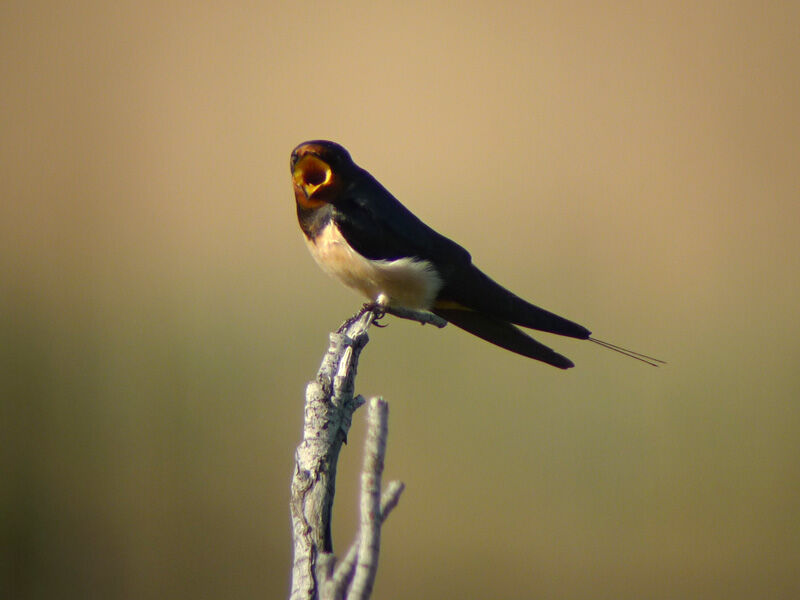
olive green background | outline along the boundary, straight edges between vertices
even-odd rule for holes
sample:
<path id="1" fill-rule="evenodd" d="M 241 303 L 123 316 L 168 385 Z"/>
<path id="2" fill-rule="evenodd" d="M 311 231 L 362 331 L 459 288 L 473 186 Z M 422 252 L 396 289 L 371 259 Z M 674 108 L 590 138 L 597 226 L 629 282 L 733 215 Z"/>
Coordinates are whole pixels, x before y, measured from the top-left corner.
<path id="1" fill-rule="evenodd" d="M 260 2 L 5 2 L 0 5 L 0 387 L 2 598 L 279 598 L 287 595 L 291 542 L 287 501 L 294 449 L 300 438 L 304 387 L 319 365 L 330 332 L 359 307 L 362 300 L 321 273 L 309 256 L 296 223 L 288 165 L 290 149 L 308 138 L 336 139 L 418 216 L 471 251 L 477 264 L 520 295 L 590 327 L 598 337 L 667 359 L 670 365 L 657 370 L 584 342 L 540 335 L 578 364 L 566 373 L 502 351 L 451 327 L 441 331 L 398 320 L 372 333 L 359 370 L 358 392 L 384 395 L 391 407 L 387 475 L 408 485 L 385 529 L 375 598 L 800 598 L 800 77 L 800 10 L 795 2 L 515 3 Z M 364 417 L 359 413 L 341 461 L 333 540 L 341 552 L 354 536 Z"/>

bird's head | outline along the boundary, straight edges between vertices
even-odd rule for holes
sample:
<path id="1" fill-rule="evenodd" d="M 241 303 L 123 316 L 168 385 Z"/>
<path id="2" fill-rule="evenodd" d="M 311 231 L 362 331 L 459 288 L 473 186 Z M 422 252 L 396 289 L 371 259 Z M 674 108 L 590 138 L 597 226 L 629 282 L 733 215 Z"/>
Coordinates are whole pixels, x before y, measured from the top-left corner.
<path id="1" fill-rule="evenodd" d="M 314 209 L 332 201 L 344 188 L 351 172 L 355 166 L 348 152 L 341 146 L 333 142 L 321 140 L 303 142 L 292 151 L 290 163 L 296 200 L 298 205 L 305 209 Z"/>

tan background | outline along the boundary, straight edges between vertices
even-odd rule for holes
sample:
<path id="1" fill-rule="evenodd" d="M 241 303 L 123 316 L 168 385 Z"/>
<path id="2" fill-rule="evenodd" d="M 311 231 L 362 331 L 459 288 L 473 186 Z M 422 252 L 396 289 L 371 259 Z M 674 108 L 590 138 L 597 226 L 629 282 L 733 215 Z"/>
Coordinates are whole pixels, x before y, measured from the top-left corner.
<path id="1" fill-rule="evenodd" d="M 796 2 L 774 3 L 408 3 L 285 3 L 4 2 L 0 8 L 0 351 L 2 355 L 2 598 L 279 598 L 287 593 L 290 550 L 287 498 L 293 451 L 300 435 L 303 387 L 319 364 L 328 334 L 362 301 L 320 273 L 308 255 L 296 223 L 287 162 L 291 148 L 310 137 L 338 140 L 416 214 L 472 251 L 476 263 L 521 295 L 589 326 L 602 338 L 666 358 L 670 366 L 656 370 L 586 343 L 541 335 L 579 365 L 566 373 L 508 354 L 450 327 L 442 332 L 399 321 L 373 333 L 358 379 L 361 394 L 382 394 L 392 403 L 387 477 L 405 480 L 408 489 L 386 528 L 376 598 L 800 598 L 800 240 L 800 21 Z M 363 428 L 359 416 L 342 459 L 333 535 L 340 550 L 352 539 Z"/>

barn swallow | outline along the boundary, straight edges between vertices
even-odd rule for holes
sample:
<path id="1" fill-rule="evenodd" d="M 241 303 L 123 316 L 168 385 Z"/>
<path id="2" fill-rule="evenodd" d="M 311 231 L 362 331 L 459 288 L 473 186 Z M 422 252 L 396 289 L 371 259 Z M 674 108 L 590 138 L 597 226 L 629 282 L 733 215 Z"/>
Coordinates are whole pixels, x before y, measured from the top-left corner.
<path id="1" fill-rule="evenodd" d="M 347 150 L 334 142 L 318 140 L 302 143 L 293 150 L 290 162 L 299 223 L 313 257 L 323 270 L 379 305 L 430 311 L 464 330 L 505 349 L 563 369 L 574 367 L 572 361 L 526 334 L 518 326 L 590 341 L 651 364 L 658 360 L 593 338 L 587 328 L 527 302 L 495 282 L 474 265 L 467 250 L 429 227 L 407 209 L 368 172 L 355 164 Z"/>

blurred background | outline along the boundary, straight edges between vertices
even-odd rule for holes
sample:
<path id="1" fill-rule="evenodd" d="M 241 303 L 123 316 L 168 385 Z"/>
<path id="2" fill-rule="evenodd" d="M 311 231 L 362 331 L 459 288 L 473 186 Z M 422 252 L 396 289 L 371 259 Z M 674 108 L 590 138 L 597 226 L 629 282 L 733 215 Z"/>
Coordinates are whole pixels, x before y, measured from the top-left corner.
<path id="1" fill-rule="evenodd" d="M 387 478 L 405 481 L 407 490 L 384 528 L 377 598 L 800 598 L 800 239 L 800 10 L 797 3 L 398 2 L 7 2 L 0 5 L 0 291 L 1 597 L 6 598 L 281 598 L 288 593 L 291 544 L 288 499 L 293 453 L 301 434 L 303 393 L 326 349 L 328 336 L 363 300 L 324 275 L 311 260 L 297 225 L 288 164 L 290 149 L 308 138 L 334 139 L 423 220 L 469 249 L 477 265 L 529 300 L 586 325 L 600 337 L 668 360 L 658 370 L 584 342 L 539 335 L 578 364 L 566 373 L 503 351 L 450 327 L 442 331 L 399 320 L 373 332 L 360 366 L 358 393 L 385 396 L 391 407 Z M 359 414 L 341 458 L 333 542 L 343 551 L 355 533 L 364 415 Z"/>

